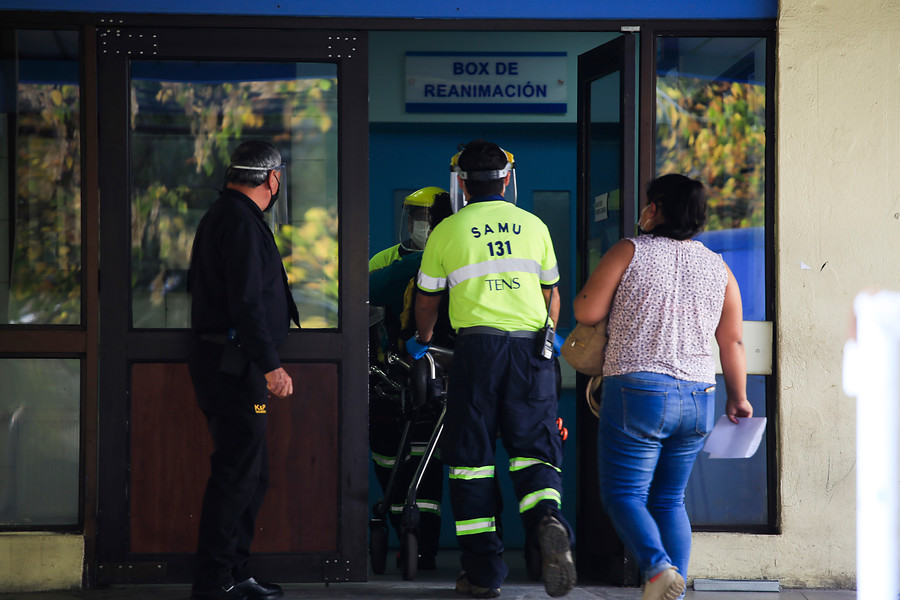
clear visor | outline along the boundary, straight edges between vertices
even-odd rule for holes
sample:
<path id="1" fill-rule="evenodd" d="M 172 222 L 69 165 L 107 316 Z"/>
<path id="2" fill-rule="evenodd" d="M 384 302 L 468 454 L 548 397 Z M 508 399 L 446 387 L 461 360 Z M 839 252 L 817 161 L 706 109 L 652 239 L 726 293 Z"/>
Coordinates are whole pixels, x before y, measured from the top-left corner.
<path id="1" fill-rule="evenodd" d="M 506 201 L 507 201 L 515 205 L 517 204 L 517 196 L 516 173 L 514 168 L 510 170 L 510 175 L 509 182 L 507 185 L 504 197 Z"/>
<path id="2" fill-rule="evenodd" d="M 465 204 L 465 196 L 459 181 L 459 171 L 451 171 L 451 177 L 449 193 L 450 195 L 452 209 L 454 213 L 458 212 Z"/>
<path id="3" fill-rule="evenodd" d="M 505 177 L 507 173 L 510 175 L 509 182 L 506 187 L 504 195 L 505 200 L 515 205 L 517 200 L 516 172 L 513 165 L 507 164 L 506 168 L 500 171 L 478 172 L 473 172 L 469 173 L 457 170 L 451 171 L 450 194 L 454 213 L 466 205 L 465 196 L 459 181 L 459 177 L 465 180 L 482 179 L 495 179 Z"/>
<path id="4" fill-rule="evenodd" d="M 273 232 L 277 232 L 282 227 L 289 224 L 289 188 L 289 181 L 288 172 L 285 165 L 283 164 L 273 170 L 277 171 L 276 176 L 279 180 L 278 197 L 265 213 L 267 222 L 270 228 Z"/>
<path id="5" fill-rule="evenodd" d="M 231 165 L 231 168 L 238 169 L 256 171 L 275 171 L 279 184 L 277 197 L 264 212 L 264 217 L 266 222 L 272 231 L 275 232 L 285 225 L 289 224 L 289 196 L 288 173 L 285 163 L 272 167 L 261 167 L 238 165 Z"/>
<path id="6" fill-rule="evenodd" d="M 398 229 L 399 241 L 402 247 L 408 251 L 423 251 L 427 238 L 430 233 L 430 224 L 429 211 L 428 207 L 403 204 Z"/>

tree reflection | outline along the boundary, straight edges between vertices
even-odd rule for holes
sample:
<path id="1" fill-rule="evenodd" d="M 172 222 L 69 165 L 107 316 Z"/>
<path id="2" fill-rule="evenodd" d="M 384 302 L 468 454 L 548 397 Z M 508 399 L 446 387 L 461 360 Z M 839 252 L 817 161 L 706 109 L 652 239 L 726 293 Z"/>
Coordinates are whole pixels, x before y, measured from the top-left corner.
<path id="1" fill-rule="evenodd" d="M 709 187 L 709 220 L 707 230 L 732 229 L 765 226 L 765 86 L 733 81 L 712 81 L 708 79 L 685 77 L 665 77 L 657 80 L 657 174 L 682 173 L 698 178 Z"/>
<path id="2" fill-rule="evenodd" d="M 78 324 L 81 320 L 81 149 L 79 90 L 77 85 L 20 82 L 17 89 L 15 165 L 15 199 L 13 211 L 13 238 L 9 297 L 8 322 L 14 324 Z"/>
<path id="3" fill-rule="evenodd" d="M 321 77 L 251 81 L 175 81 L 136 75 L 132 87 L 132 277 L 134 325 L 140 327 L 187 327 L 189 323 L 186 282 L 191 246 L 198 222 L 217 195 L 214 189 L 221 186 L 231 151 L 244 139 L 267 139 L 279 147 L 288 166 L 289 225 L 276 228 L 276 239 L 305 327 L 335 327 L 337 323 L 338 277 L 337 210 L 335 173 L 336 151 L 336 78 Z"/>

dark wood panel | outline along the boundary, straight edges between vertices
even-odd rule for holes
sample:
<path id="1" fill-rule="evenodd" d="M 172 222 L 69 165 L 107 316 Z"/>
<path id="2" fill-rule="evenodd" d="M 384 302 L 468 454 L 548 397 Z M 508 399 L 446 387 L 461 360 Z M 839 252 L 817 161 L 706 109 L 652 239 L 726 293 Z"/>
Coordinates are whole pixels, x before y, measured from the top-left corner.
<path id="1" fill-rule="evenodd" d="M 129 501 L 130 513 L 130 554 L 188 554 L 195 550 L 200 505 L 209 471 L 209 457 L 212 447 L 204 416 L 196 404 L 187 366 L 182 363 L 140 363 L 132 365 L 131 390 Z M 258 529 L 252 550 L 265 553 L 336 551 L 338 535 L 338 470 L 337 365 L 325 363 L 298 363 L 285 365 L 295 382 L 294 395 L 288 400 L 271 400 L 268 405 L 268 439 L 271 463 L 271 485 L 257 522 Z"/>
<path id="2" fill-rule="evenodd" d="M 252 550 L 256 552 L 310 552 L 337 551 L 339 500 L 338 410 L 338 368 L 334 363 L 292 363 L 284 365 L 294 381 L 294 393 L 290 399 L 272 399 L 267 406 L 271 478 L 269 491 L 257 522 L 258 529 Z"/>
<path id="3" fill-rule="evenodd" d="M 131 376 L 131 407 L 130 482 L 128 493 L 131 519 L 130 528 L 130 547 L 132 552 L 166 552 L 191 553 L 196 547 L 199 510 L 208 473 L 208 457 L 213 450 L 203 414 L 196 403 L 187 365 L 175 363 L 157 364 L 133 364 Z"/>

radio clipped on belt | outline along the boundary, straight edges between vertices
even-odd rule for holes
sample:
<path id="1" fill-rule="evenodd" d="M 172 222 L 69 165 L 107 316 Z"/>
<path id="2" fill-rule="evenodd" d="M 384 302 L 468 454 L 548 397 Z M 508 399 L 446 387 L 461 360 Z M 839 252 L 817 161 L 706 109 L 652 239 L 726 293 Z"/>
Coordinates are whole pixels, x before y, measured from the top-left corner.
<path id="1" fill-rule="evenodd" d="M 554 352 L 555 330 L 550 319 L 550 308 L 552 304 L 553 292 L 554 288 L 550 288 L 550 298 L 548 302 L 548 310 L 545 325 L 540 331 L 539 344 L 537 349 L 538 357 L 548 361 L 553 358 Z"/>
<path id="2" fill-rule="evenodd" d="M 541 330 L 540 344 L 538 353 L 539 357 L 549 361 L 553 357 L 555 334 L 554 328 L 548 324 L 543 328 Z"/>

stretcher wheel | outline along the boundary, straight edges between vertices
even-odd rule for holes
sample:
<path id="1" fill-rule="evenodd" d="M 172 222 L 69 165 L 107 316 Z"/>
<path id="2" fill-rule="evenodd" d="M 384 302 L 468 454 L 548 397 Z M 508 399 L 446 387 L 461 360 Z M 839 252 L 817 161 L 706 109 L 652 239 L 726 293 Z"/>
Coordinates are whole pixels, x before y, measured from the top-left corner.
<path id="1" fill-rule="evenodd" d="M 405 530 L 403 533 L 401 555 L 403 563 L 402 568 L 404 580 L 410 581 L 414 579 L 416 574 L 418 562 L 418 549 L 417 536 L 415 532 L 411 530 Z"/>
<path id="2" fill-rule="evenodd" d="M 374 520 L 370 522 L 370 542 L 369 546 L 371 565 L 373 573 L 380 575 L 384 573 L 386 569 L 387 556 L 388 536 L 387 525 L 385 521 Z"/>

